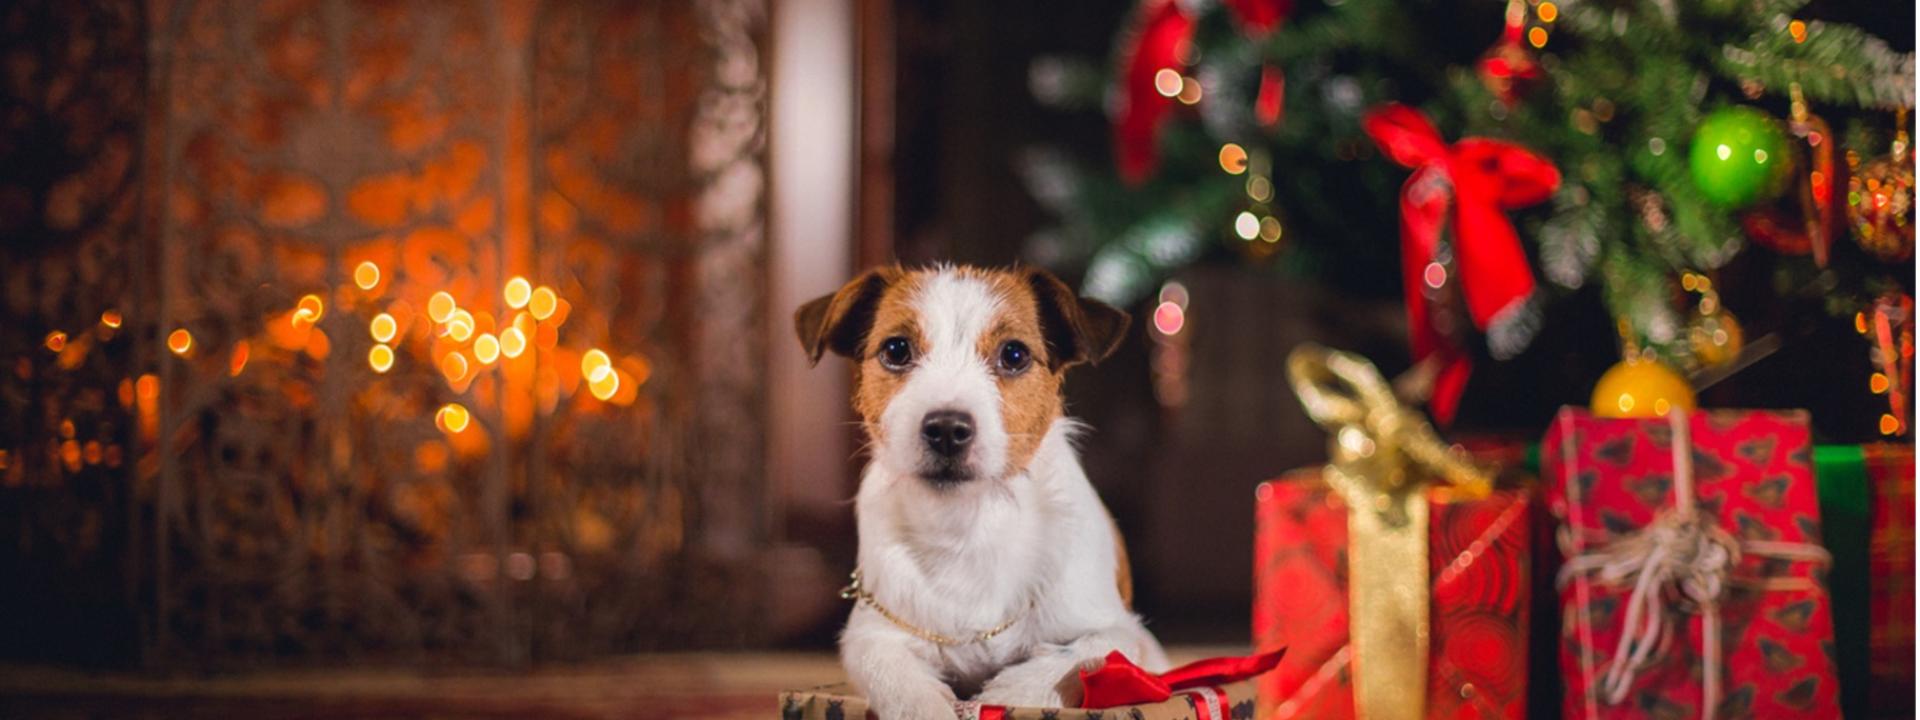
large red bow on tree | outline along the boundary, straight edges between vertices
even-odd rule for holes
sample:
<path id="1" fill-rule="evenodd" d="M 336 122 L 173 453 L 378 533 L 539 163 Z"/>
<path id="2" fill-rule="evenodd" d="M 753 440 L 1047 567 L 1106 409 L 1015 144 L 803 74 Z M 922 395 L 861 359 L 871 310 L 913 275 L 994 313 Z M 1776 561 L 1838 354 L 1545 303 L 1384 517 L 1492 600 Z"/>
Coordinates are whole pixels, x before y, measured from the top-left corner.
<path id="1" fill-rule="evenodd" d="M 1414 359 L 1421 362 L 1434 355 L 1442 368 L 1435 380 L 1430 409 L 1441 425 L 1452 421 L 1471 369 L 1469 355 L 1436 326 L 1428 308 L 1428 293 L 1456 281 L 1474 325 L 1486 334 L 1492 355 L 1507 358 L 1523 349 L 1537 327 L 1537 315 L 1528 302 L 1536 285 L 1517 233 L 1504 211 L 1539 203 L 1558 189 L 1560 173 L 1549 161 L 1517 145 L 1487 138 L 1469 137 L 1449 146 L 1424 114 L 1400 104 L 1390 104 L 1367 114 L 1363 127 L 1390 159 L 1415 170 L 1402 188 L 1401 216 L 1403 282 Z M 1451 268 L 1437 255 L 1451 209 Z"/>

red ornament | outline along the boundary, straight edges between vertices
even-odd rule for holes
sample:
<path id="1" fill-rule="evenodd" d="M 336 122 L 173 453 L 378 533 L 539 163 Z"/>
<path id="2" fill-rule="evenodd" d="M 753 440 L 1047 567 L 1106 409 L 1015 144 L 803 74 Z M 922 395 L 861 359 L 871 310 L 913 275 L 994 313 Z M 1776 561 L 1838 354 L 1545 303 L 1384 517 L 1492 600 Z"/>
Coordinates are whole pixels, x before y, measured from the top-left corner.
<path id="1" fill-rule="evenodd" d="M 1276 65 L 1263 65 L 1256 96 L 1254 110 L 1255 118 L 1262 127 L 1269 128 L 1277 126 L 1283 115 L 1284 107 L 1285 80 L 1283 71 Z"/>
<path id="2" fill-rule="evenodd" d="M 1838 143 L 1826 121 L 1809 112 L 1798 83 L 1791 86 L 1792 107 L 1789 131 L 1805 145 L 1807 162 L 1796 168 L 1804 177 L 1796 192 L 1800 211 L 1798 219 L 1774 206 L 1747 213 L 1740 219 L 1745 234 L 1757 244 L 1785 255 L 1812 254 L 1817 266 L 1826 268 L 1833 239 L 1841 230 L 1840 204 L 1837 189 L 1842 183 L 1837 174 L 1843 167 L 1835 161 L 1839 154 Z"/>
<path id="3" fill-rule="evenodd" d="M 1429 266 L 1436 265 L 1443 225 L 1451 218 L 1452 272 L 1474 325 L 1487 334 L 1494 356 L 1507 357 L 1523 348 L 1536 325 L 1527 305 L 1536 285 L 1517 232 L 1503 211 L 1539 203 L 1551 196 L 1560 183 L 1560 173 L 1551 162 L 1518 145 L 1486 138 L 1465 138 L 1449 147 L 1424 114 L 1403 105 L 1391 104 L 1368 113 L 1362 126 L 1391 160 L 1415 170 L 1404 185 L 1401 201 L 1402 269 L 1413 355 L 1416 363 L 1436 354 L 1444 365 L 1435 382 L 1430 408 L 1440 424 L 1451 423 L 1471 368 L 1468 352 L 1449 341 L 1428 310 Z M 1444 266 L 1440 282 L 1447 282 Z"/>
<path id="4" fill-rule="evenodd" d="M 1257 39 L 1271 33 L 1291 14 L 1293 4 L 1291 0 L 1225 0 L 1225 4 L 1229 7 L 1244 35 Z"/>
<path id="5" fill-rule="evenodd" d="M 1156 76 L 1165 70 L 1185 76 L 1187 50 L 1193 33 L 1194 21 L 1174 0 L 1152 0 L 1140 6 L 1139 15 L 1141 21 L 1135 32 L 1136 40 L 1123 56 L 1116 96 L 1116 105 L 1113 129 L 1116 166 L 1123 181 L 1134 186 L 1145 181 L 1158 167 L 1157 140 L 1166 115 L 1172 111 L 1175 100 L 1156 87 Z"/>
<path id="6" fill-rule="evenodd" d="M 1532 51 L 1523 44 L 1522 38 L 1527 12 L 1523 3 L 1513 2 L 1509 4 L 1503 37 L 1482 56 L 1477 65 L 1477 73 L 1483 84 L 1500 100 L 1509 107 L 1517 103 L 1521 95 L 1544 75 Z"/>

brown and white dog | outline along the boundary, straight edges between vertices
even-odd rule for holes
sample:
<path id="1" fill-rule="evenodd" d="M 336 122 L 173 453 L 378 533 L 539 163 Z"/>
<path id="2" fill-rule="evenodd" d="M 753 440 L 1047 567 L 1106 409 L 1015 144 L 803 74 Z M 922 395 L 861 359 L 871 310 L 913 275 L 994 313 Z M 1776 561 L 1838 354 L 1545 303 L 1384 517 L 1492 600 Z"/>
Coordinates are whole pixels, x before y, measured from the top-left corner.
<path id="1" fill-rule="evenodd" d="M 1046 271 L 942 266 L 928 269 L 882 268 L 865 273 L 832 295 L 809 302 L 795 313 L 799 338 L 814 363 L 829 350 L 857 363 L 856 406 L 872 448 L 856 499 L 860 596 L 839 643 L 845 670 L 882 720 L 955 718 L 958 697 L 995 705 L 1072 706 L 1079 702 L 1078 672 L 1116 649 L 1150 670 L 1165 670 L 1165 653 L 1129 608 L 1131 590 L 1123 544 L 1107 511 L 1080 467 L 1072 441 L 1080 425 L 1063 415 L 1062 379 L 1069 367 L 1102 359 L 1115 350 L 1129 325 L 1126 313 L 1080 296 Z"/>

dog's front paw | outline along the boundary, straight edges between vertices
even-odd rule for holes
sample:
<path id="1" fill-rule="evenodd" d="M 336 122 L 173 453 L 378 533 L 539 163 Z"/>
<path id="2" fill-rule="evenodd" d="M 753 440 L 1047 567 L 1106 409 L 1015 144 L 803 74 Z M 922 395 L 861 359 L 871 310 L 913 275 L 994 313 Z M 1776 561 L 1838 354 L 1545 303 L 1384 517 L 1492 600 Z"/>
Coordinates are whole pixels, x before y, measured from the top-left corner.
<path id="1" fill-rule="evenodd" d="M 1007 668 L 988 682 L 976 698 L 981 703 L 990 705 L 1032 707 L 1064 707 L 1077 706 L 1080 699 L 1080 688 L 1074 662 L 1050 659 L 1034 660 Z"/>
<path id="2" fill-rule="evenodd" d="M 950 692 L 903 692 L 890 697 L 870 697 L 873 713 L 881 720 L 955 720 L 959 717 L 955 699 Z"/>

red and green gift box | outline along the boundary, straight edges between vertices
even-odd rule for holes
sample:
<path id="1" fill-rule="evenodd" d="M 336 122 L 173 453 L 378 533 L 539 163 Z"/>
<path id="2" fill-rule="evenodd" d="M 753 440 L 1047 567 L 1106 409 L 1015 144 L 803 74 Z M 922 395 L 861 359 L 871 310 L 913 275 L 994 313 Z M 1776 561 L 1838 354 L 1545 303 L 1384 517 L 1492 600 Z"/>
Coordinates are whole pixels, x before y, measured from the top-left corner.
<path id="1" fill-rule="evenodd" d="M 1561 631 L 1560 655 L 1566 718 L 1761 717 L 1831 718 L 1839 716 L 1832 608 L 1825 586 L 1830 557 L 1823 547 L 1807 417 L 1801 412 L 1713 411 L 1649 419 L 1599 418 L 1579 409 L 1565 409 L 1551 425 L 1540 454 L 1545 501 L 1559 526 Z"/>

